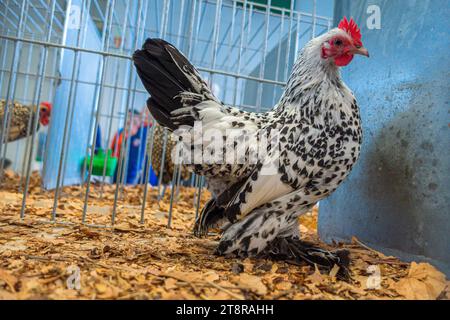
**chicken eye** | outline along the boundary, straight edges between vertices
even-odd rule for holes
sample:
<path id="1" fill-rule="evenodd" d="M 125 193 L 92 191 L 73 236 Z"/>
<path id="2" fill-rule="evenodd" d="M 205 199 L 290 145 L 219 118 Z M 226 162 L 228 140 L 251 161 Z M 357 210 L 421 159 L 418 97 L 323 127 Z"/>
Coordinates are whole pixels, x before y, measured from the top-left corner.
<path id="1" fill-rule="evenodd" d="M 354 46 L 358 49 L 362 47 L 361 45 L 356 45 Z"/>
<path id="2" fill-rule="evenodd" d="M 342 45 L 343 42 L 341 41 L 343 40 L 337 39 L 334 41 L 334 44 L 338 46 Z"/>

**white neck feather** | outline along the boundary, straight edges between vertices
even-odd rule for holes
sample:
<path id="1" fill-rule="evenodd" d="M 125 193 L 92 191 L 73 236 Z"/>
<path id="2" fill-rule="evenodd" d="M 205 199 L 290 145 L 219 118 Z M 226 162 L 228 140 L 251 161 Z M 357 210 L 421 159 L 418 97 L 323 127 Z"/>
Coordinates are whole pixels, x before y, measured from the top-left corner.
<path id="1" fill-rule="evenodd" d="M 341 79 L 339 69 L 331 59 L 323 59 L 321 56 L 321 48 L 323 43 L 331 38 L 338 33 L 344 32 L 339 29 L 332 29 L 327 33 L 311 40 L 303 49 L 299 55 L 295 63 L 290 77 L 287 83 L 286 88 L 276 107 L 276 113 L 286 115 L 298 114 L 301 109 L 305 108 L 306 116 L 315 117 L 330 111 L 332 105 L 338 115 L 340 110 L 347 112 L 351 112 L 351 104 L 355 101 L 352 93 Z"/>

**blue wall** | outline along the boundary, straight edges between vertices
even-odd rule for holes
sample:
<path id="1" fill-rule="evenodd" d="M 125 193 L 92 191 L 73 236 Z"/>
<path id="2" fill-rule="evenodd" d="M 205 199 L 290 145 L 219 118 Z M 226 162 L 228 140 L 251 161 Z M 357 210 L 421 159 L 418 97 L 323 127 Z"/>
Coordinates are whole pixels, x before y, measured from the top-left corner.
<path id="1" fill-rule="evenodd" d="M 95 94 L 95 85 L 79 83 L 75 82 L 72 99 L 74 99 L 74 113 L 71 130 L 68 135 L 70 138 L 67 150 L 67 161 L 64 173 L 64 180 L 60 185 L 71 185 L 81 183 L 81 164 L 85 156 L 88 143 L 92 139 L 89 135 L 89 127 Z M 52 120 L 50 123 L 48 149 L 46 154 L 43 184 L 46 189 L 52 189 L 56 187 L 59 165 L 61 157 L 65 120 L 68 115 L 70 85 L 70 81 L 63 80 L 56 90 L 52 112 Z M 75 80 L 94 82 L 96 81 L 97 75 L 101 60 L 100 56 L 88 53 L 80 53 L 80 69 L 79 76 L 75 75 Z M 62 51 L 60 70 L 62 78 L 71 79 L 75 55 L 73 51 L 64 49 Z M 100 36 L 94 23 L 90 17 L 88 17 L 87 30 L 87 36 L 85 42 L 85 47 L 100 50 Z M 78 37 L 78 29 L 70 28 L 66 28 L 66 35 L 64 44 L 70 46 L 76 46 Z M 79 5 L 82 0 L 72 0 L 72 5 Z"/>
<path id="2" fill-rule="evenodd" d="M 335 5 L 335 21 L 340 20 L 343 15 L 353 16 L 361 27 L 364 45 L 370 50 L 370 59 L 356 58 L 349 67 L 343 69 L 344 80 L 357 96 L 362 115 L 364 138 L 361 158 L 347 181 L 327 200 L 320 203 L 319 232 L 324 240 L 329 241 L 333 239 L 348 240 L 354 235 L 378 249 L 408 259 L 419 259 L 430 260 L 450 275 L 450 128 L 449 121 L 450 65 L 449 50 L 450 10 L 447 0 L 422 0 L 358 1 L 340 0 Z M 368 30 L 366 26 L 366 8 L 373 3 L 381 7 L 381 30 Z"/>

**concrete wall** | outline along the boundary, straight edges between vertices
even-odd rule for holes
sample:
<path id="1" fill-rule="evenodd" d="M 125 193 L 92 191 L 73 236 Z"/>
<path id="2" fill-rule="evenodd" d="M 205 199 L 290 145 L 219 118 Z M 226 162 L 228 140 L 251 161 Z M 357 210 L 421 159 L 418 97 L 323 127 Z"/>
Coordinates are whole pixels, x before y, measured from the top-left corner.
<path id="1" fill-rule="evenodd" d="M 449 47 L 450 9 L 446 0 L 388 0 L 353 1 L 343 0 L 335 2 L 335 23 L 345 15 L 354 17 L 361 28 L 364 44 L 370 51 L 371 59 L 355 58 L 349 67 L 343 69 L 343 78 L 356 95 L 361 110 L 364 134 L 361 158 L 348 179 L 330 198 L 320 203 L 319 232 L 323 240 L 350 240 L 353 235 L 382 251 L 409 259 L 430 260 L 450 276 L 450 126 L 449 122 L 450 68 Z M 367 30 L 367 5 L 377 4 L 381 10 L 381 30 Z"/>

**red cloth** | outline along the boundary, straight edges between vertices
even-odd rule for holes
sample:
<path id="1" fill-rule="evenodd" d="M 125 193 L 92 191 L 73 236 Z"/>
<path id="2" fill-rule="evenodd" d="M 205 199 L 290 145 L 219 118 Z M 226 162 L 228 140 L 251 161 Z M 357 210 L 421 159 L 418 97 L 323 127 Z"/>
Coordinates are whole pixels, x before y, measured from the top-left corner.
<path id="1" fill-rule="evenodd" d="M 123 130 L 121 130 L 117 133 L 116 133 L 113 139 L 111 144 L 112 156 L 115 157 L 119 157 L 121 149 L 123 137 Z"/>

